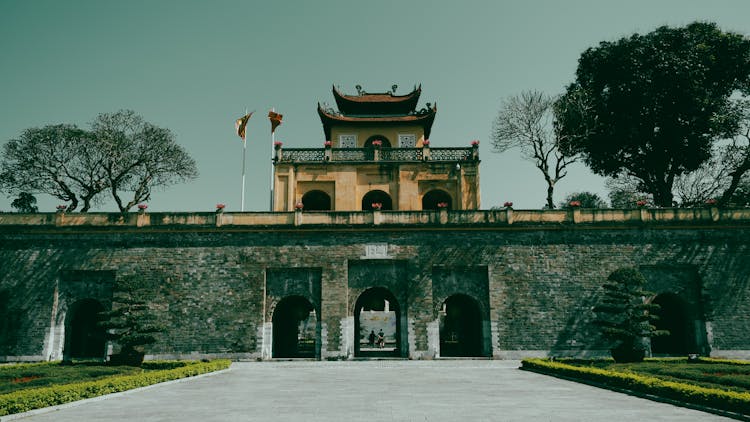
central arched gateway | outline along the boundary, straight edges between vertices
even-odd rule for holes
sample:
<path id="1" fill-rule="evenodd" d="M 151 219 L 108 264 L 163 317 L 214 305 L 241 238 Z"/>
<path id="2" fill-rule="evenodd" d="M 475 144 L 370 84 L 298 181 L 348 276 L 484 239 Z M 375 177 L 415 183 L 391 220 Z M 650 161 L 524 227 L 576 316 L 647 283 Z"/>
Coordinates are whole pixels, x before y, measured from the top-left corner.
<path id="1" fill-rule="evenodd" d="M 482 348 L 482 319 L 478 303 L 471 297 L 461 294 L 456 294 L 451 296 L 444 302 L 441 310 L 440 331 L 440 357 L 478 357 L 483 355 Z"/>
<path id="2" fill-rule="evenodd" d="M 388 289 L 378 287 L 369 289 L 360 295 L 355 305 L 355 357 L 390 357 L 401 356 L 402 352 L 401 337 L 401 313 L 398 301 Z"/>
<path id="3" fill-rule="evenodd" d="M 305 298 L 301 296 L 290 296 L 281 300 L 275 308 L 272 319 L 273 327 L 273 337 L 272 358 L 315 358 L 318 353 L 319 344 L 317 340 L 319 329 L 319 319 L 313 305 Z"/>
<path id="4" fill-rule="evenodd" d="M 76 302 L 71 306 L 66 317 L 65 332 L 65 336 L 64 359 L 104 359 L 106 342 L 105 335 L 105 329 L 98 326 L 98 321 L 100 320 L 99 313 L 105 310 L 102 304 L 93 299 L 84 299 Z"/>

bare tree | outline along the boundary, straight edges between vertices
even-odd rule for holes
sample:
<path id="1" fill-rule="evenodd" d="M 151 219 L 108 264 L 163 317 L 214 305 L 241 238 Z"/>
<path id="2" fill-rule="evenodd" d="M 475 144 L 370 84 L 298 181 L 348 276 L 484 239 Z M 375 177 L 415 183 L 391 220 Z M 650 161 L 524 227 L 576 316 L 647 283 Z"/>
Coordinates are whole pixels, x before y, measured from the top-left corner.
<path id="1" fill-rule="evenodd" d="M 131 110 L 122 110 L 115 113 L 100 114 L 92 124 L 93 131 L 105 156 L 103 167 L 111 195 L 121 212 L 126 212 L 138 203 L 149 199 L 153 188 L 164 187 L 196 178 L 198 173 L 195 162 L 183 148 L 176 143 L 173 134 L 167 129 L 161 128 L 147 122 Z M 127 194 L 130 199 L 122 199 Z"/>
<path id="2" fill-rule="evenodd" d="M 730 170 L 728 171 L 729 183 L 719 199 L 719 205 L 727 205 L 731 203 L 737 189 L 745 182 L 750 171 L 750 100 L 745 98 L 735 102 L 737 112 L 741 115 L 739 129 L 737 133 L 730 144 L 724 148 L 724 159 L 725 163 L 730 165 Z"/>
<path id="3" fill-rule="evenodd" d="M 536 91 L 527 91 L 518 95 L 509 97 L 502 105 L 493 125 L 492 140 L 493 147 L 496 152 L 502 153 L 514 148 L 520 149 L 521 154 L 524 159 L 533 163 L 542 173 L 547 185 L 546 203 L 548 208 L 555 208 L 553 197 L 555 185 L 567 175 L 567 167 L 576 161 L 577 156 L 564 154 L 560 147 L 560 140 L 554 128 L 554 117 L 555 99 L 543 93 Z"/>

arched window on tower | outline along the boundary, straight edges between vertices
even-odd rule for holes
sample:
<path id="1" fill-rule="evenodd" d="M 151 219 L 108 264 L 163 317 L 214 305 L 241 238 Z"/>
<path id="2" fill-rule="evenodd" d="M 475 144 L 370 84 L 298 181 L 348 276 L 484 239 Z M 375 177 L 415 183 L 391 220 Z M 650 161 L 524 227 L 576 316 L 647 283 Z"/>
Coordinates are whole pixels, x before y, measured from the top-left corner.
<path id="1" fill-rule="evenodd" d="M 436 210 L 439 208 L 438 204 L 445 204 L 447 209 L 452 209 L 452 199 L 450 195 L 443 190 L 439 189 L 434 189 L 426 193 L 422 198 L 422 210 Z"/>
<path id="2" fill-rule="evenodd" d="M 381 210 L 393 210 L 392 199 L 386 192 L 379 190 L 373 190 L 364 195 L 362 202 L 362 210 L 373 210 L 373 204 L 381 204 Z"/>
<path id="3" fill-rule="evenodd" d="M 373 142 L 376 141 L 380 141 L 381 143 L 381 148 L 391 148 L 391 144 L 389 140 L 385 136 L 381 135 L 377 134 L 379 135 L 374 135 L 368 138 L 365 142 L 364 147 L 367 148 L 372 148 L 373 146 Z"/>
<path id="4" fill-rule="evenodd" d="M 331 197 L 326 193 L 322 191 L 318 190 L 313 190 L 303 194 L 302 201 L 305 211 L 327 211 L 332 209 L 331 204 Z"/>

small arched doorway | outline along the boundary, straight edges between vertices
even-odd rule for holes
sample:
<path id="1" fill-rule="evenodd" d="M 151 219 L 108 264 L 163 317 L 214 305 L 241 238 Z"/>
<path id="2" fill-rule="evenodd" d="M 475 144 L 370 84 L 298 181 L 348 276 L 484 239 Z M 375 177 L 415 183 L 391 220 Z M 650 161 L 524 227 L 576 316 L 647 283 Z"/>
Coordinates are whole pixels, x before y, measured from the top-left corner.
<path id="1" fill-rule="evenodd" d="M 385 288 L 371 288 L 362 293 L 356 301 L 354 313 L 355 317 L 355 357 L 400 356 L 402 351 L 401 345 L 400 310 L 398 302 L 393 294 Z"/>
<path id="2" fill-rule="evenodd" d="M 319 329 L 318 317 L 314 307 L 306 298 L 299 296 L 290 296 L 281 300 L 275 308 L 272 319 L 273 329 L 273 334 L 272 358 L 316 358 L 318 346 L 317 341 Z"/>
<path id="3" fill-rule="evenodd" d="M 371 148 L 374 146 L 372 145 L 374 141 L 380 141 L 381 143 L 381 148 L 391 148 L 391 144 L 389 140 L 385 136 L 381 135 L 377 134 L 379 135 L 374 135 L 370 137 L 365 141 L 364 146 L 366 148 Z"/>
<path id="4" fill-rule="evenodd" d="M 689 353 L 696 353 L 694 337 L 691 333 L 691 324 L 688 314 L 685 302 L 678 296 L 674 294 L 667 293 L 656 296 L 651 303 L 657 304 L 661 307 L 657 312 L 660 318 L 653 323 L 658 330 L 668 330 L 671 334 L 664 336 L 659 336 L 651 338 L 651 350 L 653 355 L 673 355 L 684 356 Z"/>
<path id="5" fill-rule="evenodd" d="M 324 211 L 331 210 L 331 197 L 326 193 L 322 191 L 318 190 L 313 190 L 304 194 L 301 201 L 303 204 L 305 211 Z"/>
<path id="6" fill-rule="evenodd" d="M 105 349 L 106 341 L 104 328 L 97 326 L 100 319 L 99 313 L 105 310 L 102 304 L 95 300 L 91 299 L 84 299 L 76 302 L 71 306 L 66 317 L 65 332 L 65 346 L 63 355 L 67 359 L 103 359 L 105 356 Z"/>
<path id="7" fill-rule="evenodd" d="M 451 295 L 443 304 L 440 313 L 440 357 L 477 357 L 482 356 L 482 321 L 478 303 L 471 297 L 461 294 Z"/>
<path id="8" fill-rule="evenodd" d="M 422 201 L 422 210 L 436 210 L 439 208 L 438 205 L 444 203 L 447 209 L 452 209 L 452 199 L 450 195 L 446 192 L 440 189 L 435 189 L 428 192 L 423 196 Z"/>
<path id="9" fill-rule="evenodd" d="M 377 203 L 381 204 L 381 210 L 391 210 L 393 209 L 391 197 L 385 192 L 381 190 L 373 190 L 364 195 L 362 202 L 362 210 L 373 210 L 373 204 Z"/>

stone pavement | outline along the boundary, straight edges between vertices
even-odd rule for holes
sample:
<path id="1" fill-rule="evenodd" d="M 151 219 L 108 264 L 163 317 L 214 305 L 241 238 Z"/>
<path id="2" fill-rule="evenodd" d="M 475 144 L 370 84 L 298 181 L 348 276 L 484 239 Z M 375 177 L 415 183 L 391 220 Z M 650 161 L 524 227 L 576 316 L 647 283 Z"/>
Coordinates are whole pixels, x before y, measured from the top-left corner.
<path id="1" fill-rule="evenodd" d="M 230 370 L 218 374 L 125 393 L 111 397 L 20 419 L 25 422 L 151 421 L 419 421 L 729 421 L 729 419 L 701 412 L 650 401 L 516 369 L 519 361 L 461 360 L 436 361 L 268 362 L 234 363 Z"/>

